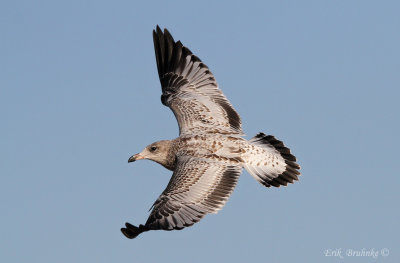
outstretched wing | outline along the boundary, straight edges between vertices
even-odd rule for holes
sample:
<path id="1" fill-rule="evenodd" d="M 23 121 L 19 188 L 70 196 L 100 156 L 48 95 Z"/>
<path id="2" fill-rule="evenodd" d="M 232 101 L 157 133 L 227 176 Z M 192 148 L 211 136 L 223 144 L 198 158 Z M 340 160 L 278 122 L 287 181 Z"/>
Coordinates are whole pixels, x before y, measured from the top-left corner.
<path id="1" fill-rule="evenodd" d="M 192 225 L 209 213 L 217 213 L 225 204 L 236 185 L 238 179 L 242 170 L 242 166 L 230 166 L 223 163 L 211 162 L 207 160 L 187 157 L 179 157 L 176 168 L 168 185 L 164 191 L 155 202 L 151 213 L 145 225 L 140 225 L 137 227 L 127 223 L 125 228 L 121 229 L 124 234 L 129 238 L 134 238 L 139 234 L 145 231 L 152 230 L 166 230 L 181 229 Z"/>
<path id="2" fill-rule="evenodd" d="M 175 42 L 168 30 L 164 28 L 164 33 L 157 25 L 157 29 L 153 31 L 153 37 L 157 64 L 159 76 L 162 88 L 162 93 L 161 100 L 163 104 L 171 108 L 178 122 L 180 134 L 207 133 L 215 132 L 229 134 L 243 134 L 241 127 L 241 121 L 239 116 L 230 103 L 218 87 L 216 80 L 206 65 L 179 41 Z"/>

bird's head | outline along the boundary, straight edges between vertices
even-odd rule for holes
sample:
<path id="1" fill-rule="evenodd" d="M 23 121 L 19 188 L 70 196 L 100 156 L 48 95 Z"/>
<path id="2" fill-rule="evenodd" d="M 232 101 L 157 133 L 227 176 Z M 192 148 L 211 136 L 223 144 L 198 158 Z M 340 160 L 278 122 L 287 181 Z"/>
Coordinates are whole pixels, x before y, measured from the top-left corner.
<path id="1" fill-rule="evenodd" d="M 171 145 L 172 145 L 171 141 L 167 140 L 163 140 L 151 144 L 144 148 L 143 151 L 130 157 L 128 160 L 128 163 L 136 161 L 136 160 L 147 159 L 154 161 L 164 166 L 169 169 L 172 169 L 168 166 L 170 166 L 171 159 L 173 159 L 171 151 Z"/>

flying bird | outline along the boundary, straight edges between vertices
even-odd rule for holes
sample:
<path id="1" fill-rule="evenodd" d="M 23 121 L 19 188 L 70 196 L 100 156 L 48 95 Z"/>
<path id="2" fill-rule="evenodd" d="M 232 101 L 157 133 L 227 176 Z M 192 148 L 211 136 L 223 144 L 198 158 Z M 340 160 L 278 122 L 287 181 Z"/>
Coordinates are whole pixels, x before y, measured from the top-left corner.
<path id="1" fill-rule="evenodd" d="M 133 239 L 143 232 L 151 230 L 179 230 L 190 226 L 199 221 L 208 213 L 217 213 L 225 204 L 236 185 L 243 168 L 247 170 L 258 182 L 267 187 L 273 186 L 278 187 L 298 180 L 300 166 L 296 162 L 296 158 L 284 144 L 273 136 L 260 133 L 249 140 L 244 139 L 240 117 L 236 111 L 219 88 L 214 76 L 206 65 L 186 47 L 179 41 L 175 41 L 167 29 L 161 30 L 158 25 L 153 32 L 153 38 L 158 72 L 162 90 L 161 102 L 172 110 L 177 120 L 179 127 L 179 137 L 172 140 L 163 140 L 150 144 L 141 152 L 130 157 L 128 162 L 132 162 L 142 159 L 147 159 L 157 162 L 173 172 L 172 176 L 166 188 L 154 203 L 149 217 L 146 223 L 135 226 L 129 223 L 125 223 L 125 228 L 121 228 L 122 233 L 128 238 Z"/>

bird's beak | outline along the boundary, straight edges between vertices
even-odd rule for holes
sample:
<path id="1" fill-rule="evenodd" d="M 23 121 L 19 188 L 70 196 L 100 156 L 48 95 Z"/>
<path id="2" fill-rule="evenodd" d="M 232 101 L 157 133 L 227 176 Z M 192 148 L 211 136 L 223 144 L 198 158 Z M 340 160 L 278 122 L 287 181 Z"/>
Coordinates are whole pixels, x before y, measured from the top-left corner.
<path id="1" fill-rule="evenodd" d="M 137 160 L 144 159 L 144 158 L 143 156 L 139 154 L 136 154 L 132 156 L 128 159 L 128 163 L 133 162 Z"/>

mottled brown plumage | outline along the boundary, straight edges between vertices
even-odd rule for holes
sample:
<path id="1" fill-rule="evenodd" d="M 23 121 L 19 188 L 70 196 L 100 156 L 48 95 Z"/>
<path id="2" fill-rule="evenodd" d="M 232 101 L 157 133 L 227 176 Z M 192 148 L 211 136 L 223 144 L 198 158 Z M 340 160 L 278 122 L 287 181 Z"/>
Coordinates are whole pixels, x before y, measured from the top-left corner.
<path id="1" fill-rule="evenodd" d="M 240 117 L 218 87 L 214 77 L 206 65 L 179 41 L 175 42 L 169 32 L 165 28 L 164 33 L 158 26 L 153 35 L 158 71 L 162 89 L 161 102 L 171 108 L 178 122 L 180 132 L 180 136 L 173 140 L 164 140 L 153 143 L 148 146 L 140 153 L 129 158 L 128 162 L 144 159 L 152 160 L 173 171 L 169 184 L 154 204 L 150 215 L 146 223 L 137 227 L 128 223 L 121 230 L 124 235 L 129 238 L 134 238 L 141 233 L 150 230 L 166 230 L 181 229 L 192 225 L 197 222 L 208 213 L 217 213 L 224 205 L 235 187 L 243 167 L 258 181 L 267 187 L 285 185 L 298 179 L 300 166 L 296 163 L 296 159 L 282 142 L 271 136 L 260 133 L 249 141 L 242 138 L 243 134 Z"/>

